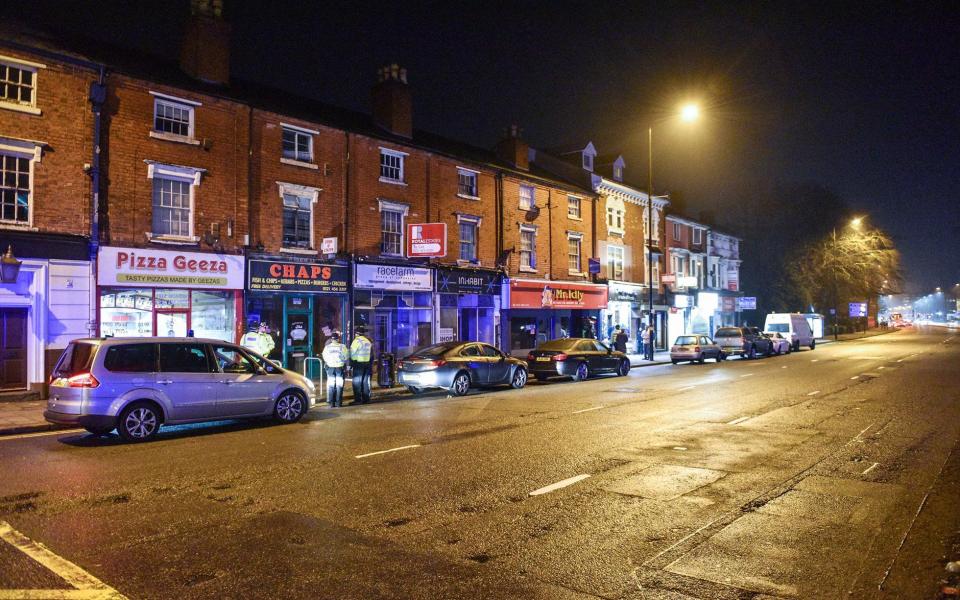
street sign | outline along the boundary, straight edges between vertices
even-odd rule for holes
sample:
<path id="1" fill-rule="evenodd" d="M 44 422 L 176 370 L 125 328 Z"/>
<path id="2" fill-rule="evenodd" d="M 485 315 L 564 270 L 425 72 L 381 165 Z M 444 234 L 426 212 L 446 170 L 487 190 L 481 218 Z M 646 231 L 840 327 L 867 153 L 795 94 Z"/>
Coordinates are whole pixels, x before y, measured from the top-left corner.
<path id="1" fill-rule="evenodd" d="M 867 303 L 863 302 L 849 302 L 849 308 L 848 313 L 849 317 L 867 317 Z"/>
<path id="2" fill-rule="evenodd" d="M 665 274 L 661 275 L 661 282 L 665 284 L 672 284 L 676 282 L 676 278 L 674 274 Z"/>
<path id="3" fill-rule="evenodd" d="M 681 276 L 677 278 L 677 283 L 679 287 L 697 287 L 698 283 L 698 279 L 693 276 Z"/>
<path id="4" fill-rule="evenodd" d="M 588 258 L 588 272 L 592 274 L 599 274 L 601 271 L 601 265 L 599 259 L 592 258 Z"/>
<path id="5" fill-rule="evenodd" d="M 737 297 L 737 311 L 750 310 L 756 310 L 756 297 Z"/>
<path id="6" fill-rule="evenodd" d="M 338 250 L 338 238 L 334 237 L 328 237 L 322 239 L 321 246 L 321 254 L 336 254 Z"/>
<path id="7" fill-rule="evenodd" d="M 446 223 L 424 223 L 420 224 L 407 224 L 407 257 L 445 257 L 447 253 L 447 228 Z"/>

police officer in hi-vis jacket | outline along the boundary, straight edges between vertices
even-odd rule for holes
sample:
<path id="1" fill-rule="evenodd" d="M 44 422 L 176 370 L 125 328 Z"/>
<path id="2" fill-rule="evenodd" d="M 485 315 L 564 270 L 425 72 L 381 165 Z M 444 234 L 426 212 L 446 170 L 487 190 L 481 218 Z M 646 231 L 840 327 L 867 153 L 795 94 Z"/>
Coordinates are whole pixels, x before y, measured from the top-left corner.
<path id="1" fill-rule="evenodd" d="M 342 406 L 344 379 L 344 369 L 349 358 L 349 352 L 346 346 L 340 342 L 341 336 L 339 331 L 334 331 L 325 346 L 321 354 L 328 379 L 327 386 L 327 400 L 330 407 L 338 407 Z"/>
<path id="2" fill-rule="evenodd" d="M 350 356 L 352 371 L 352 381 L 354 397 L 354 404 L 365 404 L 371 401 L 372 343 L 370 339 L 366 337 L 366 329 L 363 325 L 356 327 L 356 335 L 350 347 Z"/>

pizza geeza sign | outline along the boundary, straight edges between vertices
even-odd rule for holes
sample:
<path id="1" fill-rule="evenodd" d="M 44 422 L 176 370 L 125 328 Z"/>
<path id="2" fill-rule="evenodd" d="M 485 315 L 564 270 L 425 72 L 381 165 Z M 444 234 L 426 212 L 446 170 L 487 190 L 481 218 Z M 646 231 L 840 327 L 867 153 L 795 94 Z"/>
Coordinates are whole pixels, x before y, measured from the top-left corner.
<path id="1" fill-rule="evenodd" d="M 244 262 L 242 256 L 147 249 L 109 247 L 100 247 L 97 271 L 97 283 L 102 286 L 130 286 L 188 288 L 242 289 L 244 284 Z"/>

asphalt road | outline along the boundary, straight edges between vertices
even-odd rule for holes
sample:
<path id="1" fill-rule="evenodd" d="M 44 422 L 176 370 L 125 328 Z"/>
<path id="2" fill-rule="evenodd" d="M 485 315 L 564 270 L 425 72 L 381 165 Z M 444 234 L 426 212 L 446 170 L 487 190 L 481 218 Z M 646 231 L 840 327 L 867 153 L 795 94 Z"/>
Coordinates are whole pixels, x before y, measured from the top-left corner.
<path id="1" fill-rule="evenodd" d="M 0 535 L 0 598 L 32 596 L 11 590 L 89 589 L 85 597 L 172 598 L 645 598 L 931 598 L 937 591 L 945 553 L 960 529 L 959 458 L 954 452 L 960 432 L 960 339 L 945 329 L 898 332 L 767 359 L 699 365 L 667 365 L 634 370 L 628 377 L 528 385 L 523 391 L 495 390 L 454 399 L 438 393 L 355 408 L 319 409 L 293 426 L 235 423 L 177 429 L 146 445 L 123 445 L 112 439 L 69 433 L 0 439 Z"/>

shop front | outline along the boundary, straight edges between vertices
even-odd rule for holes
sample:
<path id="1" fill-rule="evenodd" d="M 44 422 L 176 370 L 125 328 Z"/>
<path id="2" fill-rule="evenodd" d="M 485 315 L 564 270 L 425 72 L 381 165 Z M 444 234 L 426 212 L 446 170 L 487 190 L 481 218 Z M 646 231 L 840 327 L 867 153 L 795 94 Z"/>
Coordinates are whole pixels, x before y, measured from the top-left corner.
<path id="1" fill-rule="evenodd" d="M 644 303 L 644 289 L 641 285 L 632 283 L 611 281 L 608 285 L 608 300 L 607 307 L 601 314 L 603 340 L 611 341 L 617 324 L 626 329 L 629 335 L 628 351 L 632 352 L 637 351 L 637 344 L 641 324 L 645 322 L 643 309 Z"/>
<path id="2" fill-rule="evenodd" d="M 417 348 L 434 343 L 434 272 L 432 268 L 398 265 L 354 263 L 353 306 L 353 327 L 365 326 L 374 346 L 374 354 L 390 353 L 403 358 Z"/>
<path id="3" fill-rule="evenodd" d="M 236 342 L 241 335 L 239 317 L 242 309 L 244 257 L 234 255 L 116 247 L 100 247 L 97 272 L 97 291 L 99 311 L 99 332 L 101 336 L 124 337 L 148 336 L 213 338 Z"/>
<path id="4" fill-rule="evenodd" d="M 503 306 L 510 308 L 504 311 L 508 325 L 504 328 L 504 348 L 513 355 L 524 356 L 535 347 L 549 340 L 570 337 L 600 338 L 603 334 L 598 331 L 600 311 L 607 308 L 608 289 L 606 285 L 539 280 L 513 279 L 503 289 Z"/>
<path id="5" fill-rule="evenodd" d="M 464 341 L 478 341 L 497 346 L 500 317 L 501 273 L 493 270 L 440 267 L 436 272 L 437 311 L 438 317 L 436 342 L 457 340 Z"/>
<path id="6" fill-rule="evenodd" d="M 244 342 L 272 359 L 281 361 L 285 367 L 303 373 L 305 358 L 318 356 L 334 331 L 346 332 L 347 305 L 350 268 L 347 264 L 260 255 L 253 255 L 247 260 L 246 298 L 245 302 L 246 312 Z"/>

